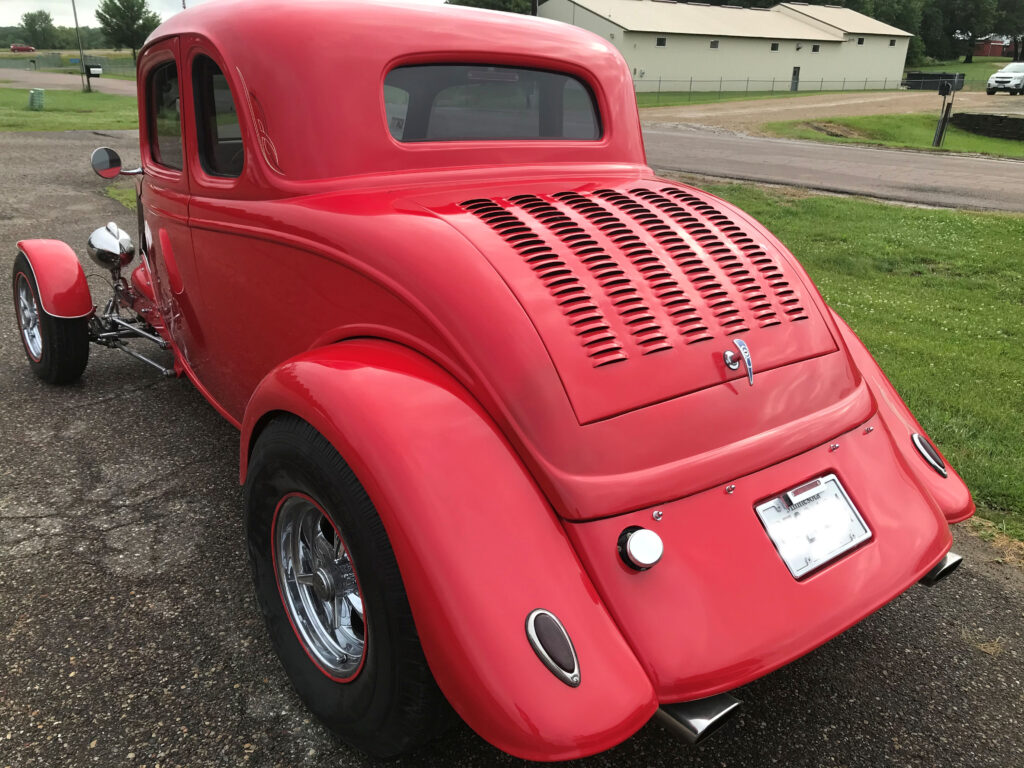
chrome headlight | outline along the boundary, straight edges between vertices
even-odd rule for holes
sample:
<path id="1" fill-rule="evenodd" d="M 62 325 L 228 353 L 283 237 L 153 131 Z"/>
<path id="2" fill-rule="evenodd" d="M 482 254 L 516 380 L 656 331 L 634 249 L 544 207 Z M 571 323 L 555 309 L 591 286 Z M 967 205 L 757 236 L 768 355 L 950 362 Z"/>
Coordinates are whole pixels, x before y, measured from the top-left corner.
<path id="1" fill-rule="evenodd" d="M 129 235 L 118 227 L 114 222 L 110 222 L 107 226 L 96 229 L 90 236 L 87 245 L 88 255 L 99 265 L 107 269 L 119 269 L 128 265 L 134 256 L 135 248 Z"/>

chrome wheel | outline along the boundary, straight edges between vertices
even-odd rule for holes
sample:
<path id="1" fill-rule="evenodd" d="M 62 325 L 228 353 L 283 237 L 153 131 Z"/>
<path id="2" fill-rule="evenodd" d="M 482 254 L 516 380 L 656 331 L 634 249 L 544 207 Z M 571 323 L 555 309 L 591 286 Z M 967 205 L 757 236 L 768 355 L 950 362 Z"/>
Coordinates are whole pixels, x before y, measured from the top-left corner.
<path id="1" fill-rule="evenodd" d="M 28 282 L 24 275 L 18 275 L 18 282 L 17 287 L 18 299 L 19 319 L 23 340 L 32 358 L 39 360 L 42 355 L 42 336 L 40 328 L 40 316 L 39 309 Z"/>
<path id="2" fill-rule="evenodd" d="M 340 680 L 352 679 L 361 667 L 366 647 L 366 625 L 362 598 L 356 573 L 344 541 L 334 524 L 318 505 L 306 496 L 295 494 L 285 498 L 280 504 L 273 527 L 273 542 L 278 585 L 290 620 L 310 656 L 325 674 Z"/>

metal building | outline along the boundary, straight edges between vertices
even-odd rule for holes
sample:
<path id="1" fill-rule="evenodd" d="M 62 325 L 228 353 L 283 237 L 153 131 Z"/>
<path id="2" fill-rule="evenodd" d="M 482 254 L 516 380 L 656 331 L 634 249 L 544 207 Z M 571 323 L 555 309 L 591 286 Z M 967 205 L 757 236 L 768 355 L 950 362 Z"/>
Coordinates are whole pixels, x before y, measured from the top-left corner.
<path id="1" fill-rule="evenodd" d="M 766 9 L 674 2 L 670 0 L 542 0 L 538 15 L 583 27 L 614 43 L 630 66 L 637 91 L 718 90 L 778 91 L 783 90 L 836 90 L 897 88 L 900 83 L 911 34 L 844 7 L 788 2 Z"/>

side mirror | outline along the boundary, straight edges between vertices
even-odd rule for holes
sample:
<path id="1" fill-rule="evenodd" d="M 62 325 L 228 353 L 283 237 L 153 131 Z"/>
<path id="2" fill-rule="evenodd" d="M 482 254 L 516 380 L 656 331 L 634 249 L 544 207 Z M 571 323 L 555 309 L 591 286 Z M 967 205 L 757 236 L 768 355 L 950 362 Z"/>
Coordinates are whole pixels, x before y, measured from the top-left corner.
<path id="1" fill-rule="evenodd" d="M 142 174 L 142 168 L 126 171 L 122 170 L 122 165 L 121 160 L 117 152 L 110 148 L 102 147 L 94 150 L 91 156 L 91 164 L 95 173 L 101 177 L 107 179 L 113 179 L 120 175 L 138 175 Z"/>

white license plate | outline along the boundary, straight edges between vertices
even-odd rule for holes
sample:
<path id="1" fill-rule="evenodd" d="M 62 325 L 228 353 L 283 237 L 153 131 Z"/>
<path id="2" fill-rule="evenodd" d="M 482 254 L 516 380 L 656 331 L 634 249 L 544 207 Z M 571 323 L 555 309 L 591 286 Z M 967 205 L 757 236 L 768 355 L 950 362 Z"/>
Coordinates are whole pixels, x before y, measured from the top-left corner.
<path id="1" fill-rule="evenodd" d="M 759 505 L 755 509 L 767 533 L 793 576 L 798 579 L 871 537 L 871 532 L 834 474 L 830 474 L 803 484 Z"/>

